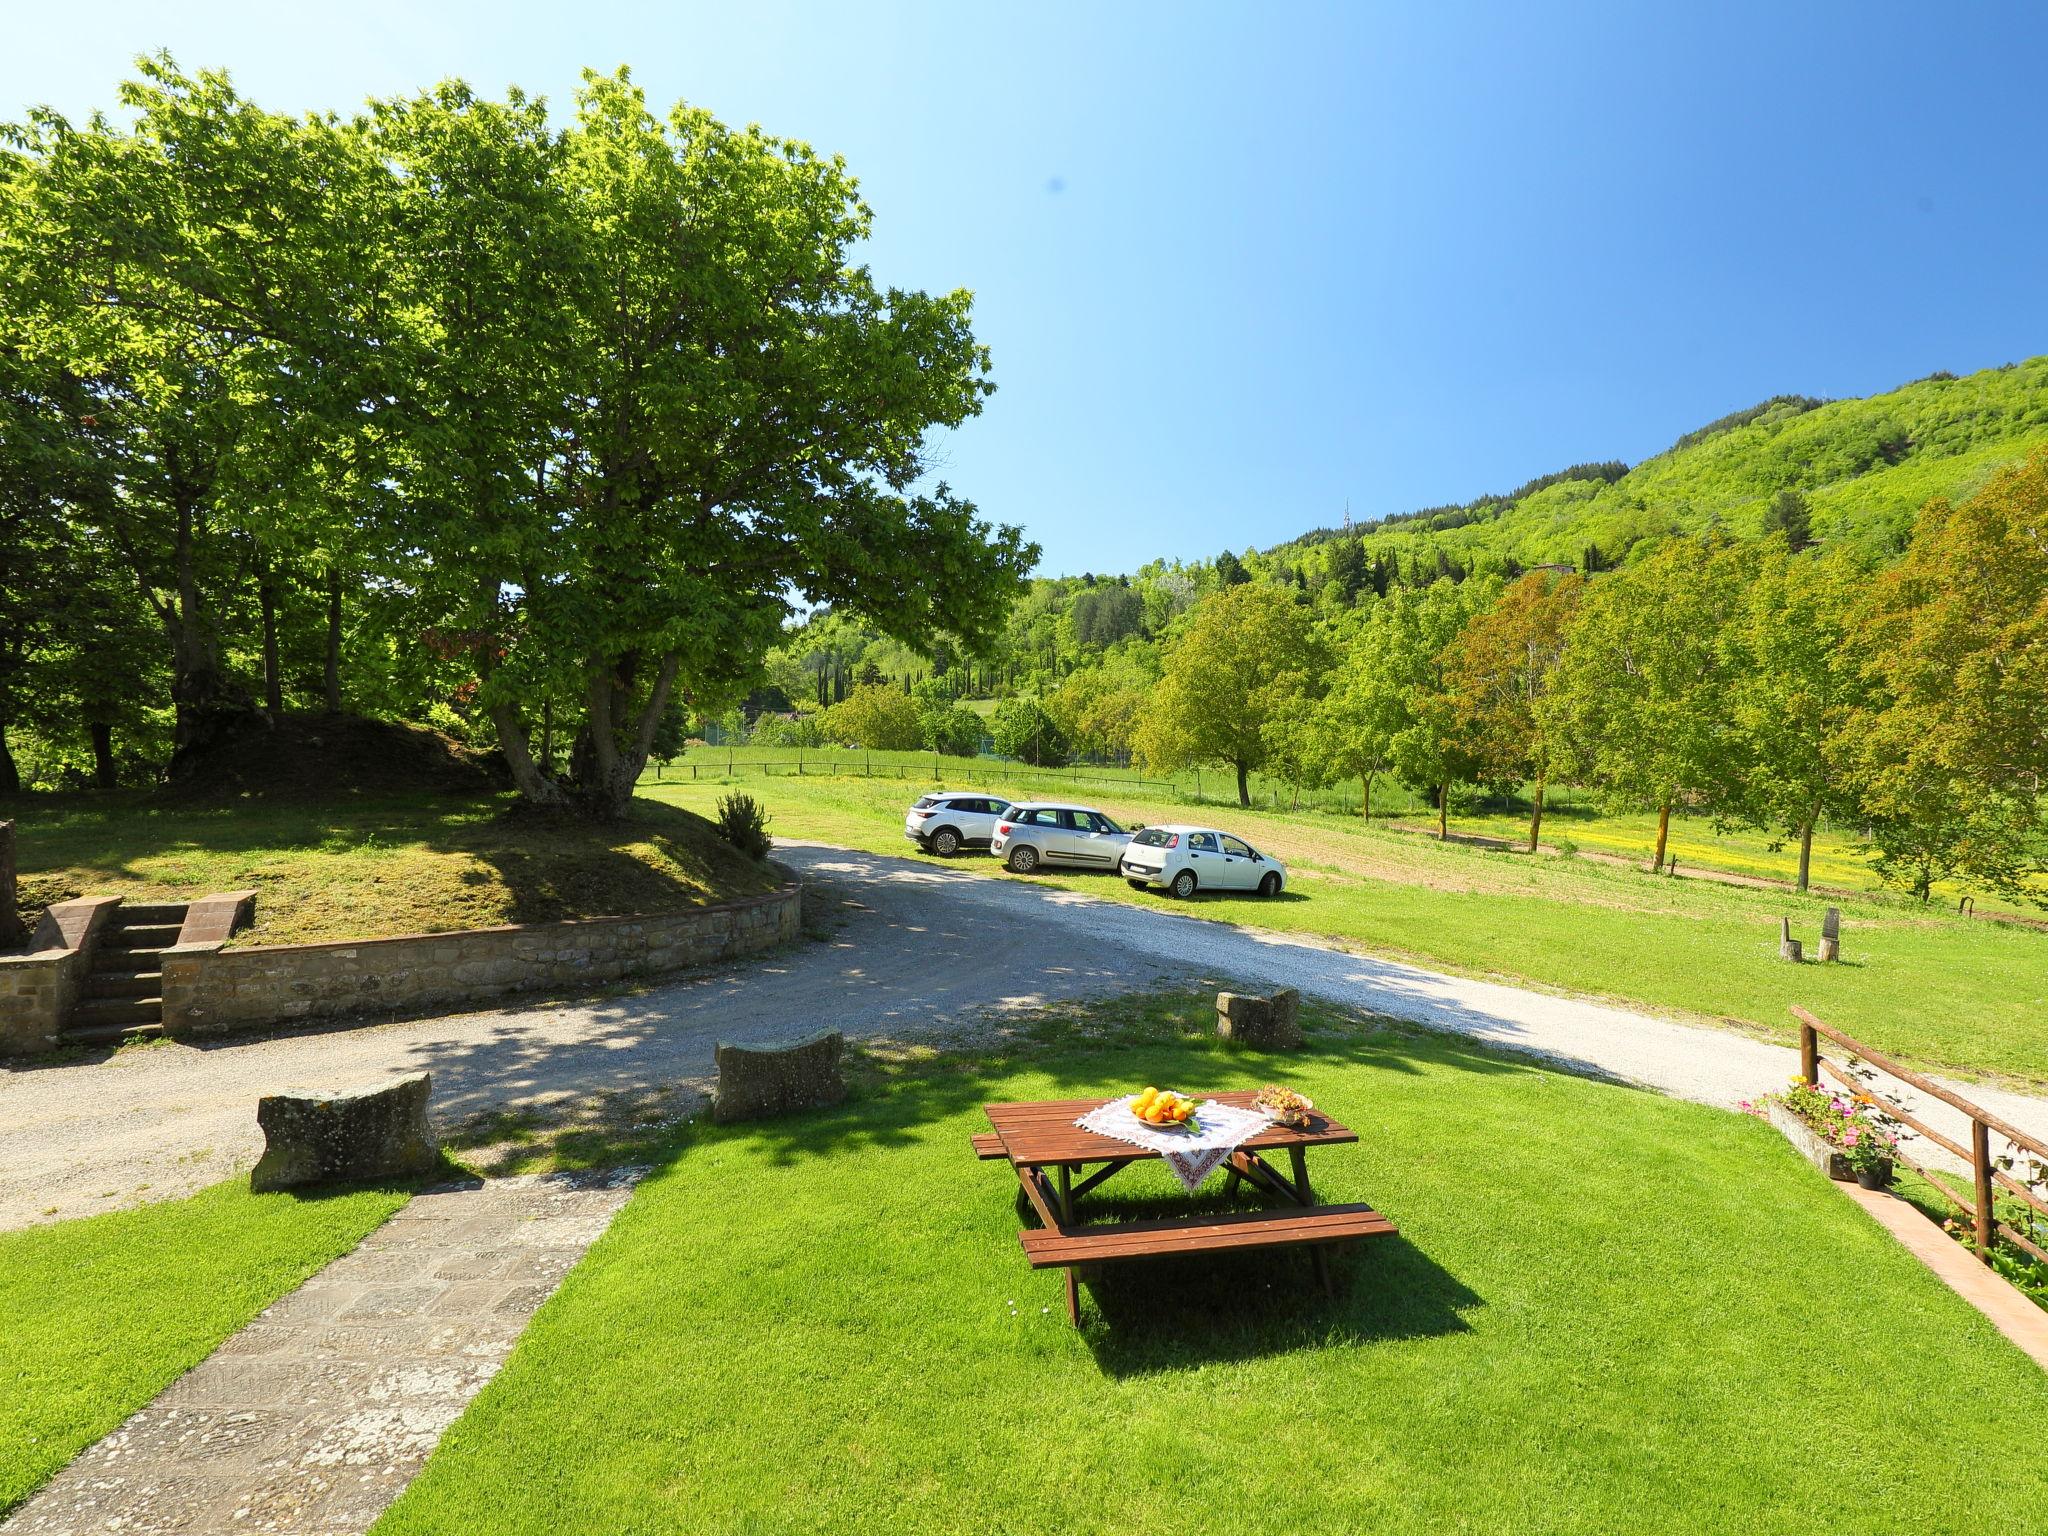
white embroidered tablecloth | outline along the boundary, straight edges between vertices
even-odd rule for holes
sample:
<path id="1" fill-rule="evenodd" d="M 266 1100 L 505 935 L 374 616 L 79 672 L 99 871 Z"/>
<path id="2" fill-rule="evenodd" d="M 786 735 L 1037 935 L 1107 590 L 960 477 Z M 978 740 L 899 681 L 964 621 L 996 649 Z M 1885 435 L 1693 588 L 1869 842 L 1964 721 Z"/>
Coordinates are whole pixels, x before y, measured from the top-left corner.
<path id="1" fill-rule="evenodd" d="M 1158 1152 L 1190 1194 L 1238 1147 L 1273 1121 L 1264 1110 L 1227 1105 L 1211 1100 L 1200 1103 L 1189 1126 L 1184 1129 L 1157 1128 L 1140 1120 L 1130 1110 L 1137 1096 L 1133 1094 L 1098 1107 L 1074 1122 L 1082 1128 Z"/>

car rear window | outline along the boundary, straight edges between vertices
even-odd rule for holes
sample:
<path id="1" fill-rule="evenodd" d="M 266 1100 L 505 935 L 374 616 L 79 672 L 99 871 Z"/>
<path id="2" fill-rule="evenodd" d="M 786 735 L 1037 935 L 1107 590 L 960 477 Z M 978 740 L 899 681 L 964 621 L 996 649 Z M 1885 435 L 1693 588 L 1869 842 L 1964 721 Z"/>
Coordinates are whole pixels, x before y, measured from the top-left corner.
<path id="1" fill-rule="evenodd" d="M 928 794 L 919 798 L 914 804 L 912 810 L 931 808 L 939 799 L 938 795 Z"/>
<path id="2" fill-rule="evenodd" d="M 1175 840 L 1174 834 L 1156 827 L 1149 827 L 1139 831 L 1134 835 L 1133 842 L 1138 845 L 1149 847 L 1171 847 Z"/>

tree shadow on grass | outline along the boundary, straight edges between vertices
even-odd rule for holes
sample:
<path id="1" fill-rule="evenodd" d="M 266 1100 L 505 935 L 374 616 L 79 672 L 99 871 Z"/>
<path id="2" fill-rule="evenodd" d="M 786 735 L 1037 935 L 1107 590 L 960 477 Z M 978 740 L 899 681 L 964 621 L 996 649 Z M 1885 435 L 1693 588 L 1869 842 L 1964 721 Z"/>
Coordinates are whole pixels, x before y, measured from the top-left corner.
<path id="1" fill-rule="evenodd" d="M 1357 1240 L 1327 1249 L 1334 1297 L 1324 1294 L 1308 1252 L 1292 1250 L 1205 1255 L 1100 1266 L 1084 1278 L 1083 1330 L 1089 1349 L 1106 1375 L 1124 1378 L 1302 1351 L 1444 1336 L 1470 1330 L 1465 1314 L 1484 1304 L 1481 1297 L 1399 1233 Z"/>
<path id="2" fill-rule="evenodd" d="M 1318 1093 L 1318 1071 L 1365 1066 L 1409 1075 L 1438 1067 L 1491 1075 L 1537 1074 L 1547 1070 L 1541 1064 L 1454 1037 L 1428 1034 L 1309 1005 L 1302 1012 L 1309 1040 L 1302 1048 L 1283 1052 L 1254 1051 L 1213 1037 L 1214 1003 L 1207 994 L 1168 993 L 1112 999 L 1072 1011 L 1076 1021 L 1056 1020 L 1043 1029 L 1026 1020 L 1008 1040 L 968 1055 L 945 1054 L 929 1047 L 890 1048 L 887 1044 L 850 1054 L 848 1102 L 836 1108 L 730 1127 L 723 1133 L 752 1142 L 775 1164 L 924 1143 L 934 1123 L 954 1120 L 993 1100 L 1015 1097 L 1014 1078 L 1025 1073 L 1045 1082 L 1033 1098 L 1107 1098 L 1148 1082 L 1198 1095 L 1278 1083 L 1299 1089 L 1342 1122 L 1348 1105 Z M 974 1157 L 963 1141 L 959 1152 L 964 1164 Z"/>
<path id="3" fill-rule="evenodd" d="M 26 797 L 18 814 L 21 870 L 38 901 L 164 885 L 190 896 L 243 883 L 256 887 L 259 935 L 271 892 L 283 885 L 318 889 L 326 882 L 376 884 L 370 867 L 348 869 L 347 858 L 412 850 L 474 860 L 464 873 L 453 867 L 431 873 L 445 910 L 405 914 L 408 925 L 452 930 L 487 922 L 526 922 L 684 910 L 730 894 L 751 894 L 772 888 L 778 879 L 718 840 L 700 816 L 660 801 L 637 797 L 627 820 L 605 823 L 526 810 L 508 793 L 419 793 L 185 804 L 137 793 Z M 222 860 L 192 885 L 149 864 L 185 851 Z M 464 904 L 466 890 L 496 884 L 486 911 Z M 417 880 L 419 867 L 399 865 L 395 879 Z M 381 924 L 370 920 L 356 936 L 373 936 Z"/>

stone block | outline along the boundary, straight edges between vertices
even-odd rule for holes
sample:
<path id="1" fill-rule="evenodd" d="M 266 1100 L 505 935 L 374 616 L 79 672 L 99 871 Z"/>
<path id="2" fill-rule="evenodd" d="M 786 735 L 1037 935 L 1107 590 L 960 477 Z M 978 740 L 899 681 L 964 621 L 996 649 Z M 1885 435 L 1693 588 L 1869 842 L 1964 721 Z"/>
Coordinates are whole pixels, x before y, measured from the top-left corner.
<path id="1" fill-rule="evenodd" d="M 838 1103 L 847 1095 L 841 1069 L 845 1038 L 840 1031 L 827 1031 L 785 1045 L 755 1046 L 718 1043 L 715 1054 L 718 1075 L 713 1118 L 722 1123 L 765 1118 Z"/>
<path id="2" fill-rule="evenodd" d="M 1217 997 L 1217 1033 L 1221 1038 L 1252 1047 L 1268 1049 L 1291 1049 L 1303 1043 L 1299 1022 L 1299 992 L 1289 987 L 1267 997 L 1221 991 Z"/>
<path id="3" fill-rule="evenodd" d="M 273 1094 L 260 1099 L 256 1115 L 267 1140 L 264 1153 L 251 1174 L 251 1189 L 258 1192 L 343 1180 L 407 1177 L 432 1171 L 440 1166 L 439 1149 L 425 1115 L 432 1082 L 428 1073 L 416 1073 L 387 1084 L 328 1095 Z"/>

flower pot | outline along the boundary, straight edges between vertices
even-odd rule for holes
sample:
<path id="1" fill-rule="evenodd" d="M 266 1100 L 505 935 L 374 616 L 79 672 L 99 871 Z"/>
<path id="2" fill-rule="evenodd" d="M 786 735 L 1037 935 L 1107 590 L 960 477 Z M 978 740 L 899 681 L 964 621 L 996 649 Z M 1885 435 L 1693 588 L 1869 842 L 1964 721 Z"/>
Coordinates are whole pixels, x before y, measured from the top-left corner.
<path id="1" fill-rule="evenodd" d="M 1893 1166 L 1891 1160 L 1887 1159 L 1875 1168 L 1854 1170 L 1855 1181 L 1864 1188 L 1872 1190 L 1881 1190 L 1889 1187 L 1893 1177 Z"/>
<path id="2" fill-rule="evenodd" d="M 1804 1121 L 1773 1099 L 1765 1102 L 1766 1113 L 1771 1124 L 1778 1129 L 1799 1152 L 1831 1178 L 1845 1183 L 1854 1176 L 1840 1150 L 1828 1143 Z"/>

